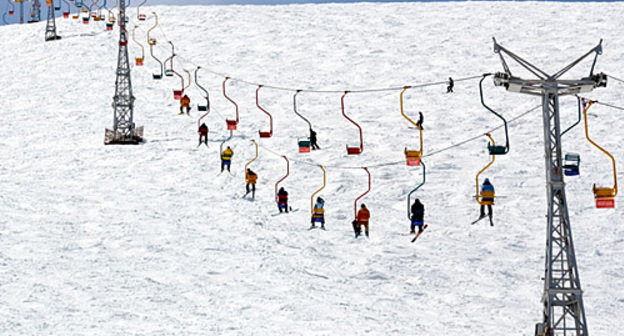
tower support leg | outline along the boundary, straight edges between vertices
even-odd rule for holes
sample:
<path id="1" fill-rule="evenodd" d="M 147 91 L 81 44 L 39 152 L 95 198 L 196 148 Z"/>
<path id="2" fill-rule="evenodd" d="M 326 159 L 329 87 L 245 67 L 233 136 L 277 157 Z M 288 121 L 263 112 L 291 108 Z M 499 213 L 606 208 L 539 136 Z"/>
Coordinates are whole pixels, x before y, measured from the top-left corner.
<path id="1" fill-rule="evenodd" d="M 545 145 L 546 173 L 548 198 L 547 233 L 543 303 L 543 322 L 536 325 L 536 336 L 562 336 L 573 335 L 588 336 L 583 304 L 581 287 L 578 272 L 566 199 L 565 188 L 563 177 L 563 166 L 560 131 L 559 108 L 559 99 L 557 83 L 553 81 L 551 89 L 546 89 L 542 97 Z"/>

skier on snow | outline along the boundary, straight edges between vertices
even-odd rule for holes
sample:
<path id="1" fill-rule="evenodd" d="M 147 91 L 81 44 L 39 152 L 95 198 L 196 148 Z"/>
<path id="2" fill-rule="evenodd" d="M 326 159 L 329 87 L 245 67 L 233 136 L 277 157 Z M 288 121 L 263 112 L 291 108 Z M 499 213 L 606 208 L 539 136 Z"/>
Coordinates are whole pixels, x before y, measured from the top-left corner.
<path id="1" fill-rule="evenodd" d="M 418 226 L 419 233 L 423 232 L 424 218 L 424 206 L 419 199 L 416 199 L 411 207 L 411 220 L 410 233 L 413 234 L 415 233 L 415 227 Z"/>
<path id="2" fill-rule="evenodd" d="M 253 172 L 249 167 L 246 172 L 246 177 L 245 175 L 246 183 L 246 192 L 244 196 L 248 195 L 251 190 L 252 193 L 252 199 L 255 199 L 255 190 L 256 190 L 255 186 L 257 179 L 257 173 Z"/>
<path id="3" fill-rule="evenodd" d="M 324 230 L 325 230 L 324 223 L 325 225 L 324 216 L 324 201 L 321 197 L 317 197 L 317 198 L 312 214 L 311 221 L 311 225 L 310 229 L 316 228 L 315 224 L 320 222 L 320 228 Z"/>
<path id="4" fill-rule="evenodd" d="M 278 200 L 277 204 L 279 212 L 282 213 L 285 209 L 285 213 L 289 213 L 288 200 L 288 192 L 282 187 L 278 190 L 277 196 Z"/>
<path id="5" fill-rule="evenodd" d="M 202 144 L 203 143 L 207 146 L 208 146 L 207 142 L 208 128 L 205 123 L 202 123 L 199 128 L 198 130 L 199 138 L 199 142 L 198 146 Z M 203 141 L 202 142 L 202 137 L 205 140 Z"/>
<path id="6" fill-rule="evenodd" d="M 222 152 L 221 157 L 221 172 L 223 172 L 225 166 L 227 166 L 227 169 L 229 173 L 230 171 L 231 159 L 233 155 L 233 151 L 232 150 L 229 146 Z"/>
<path id="7" fill-rule="evenodd" d="M 184 114 L 183 109 L 187 108 L 186 109 L 186 112 L 189 116 L 190 114 L 190 104 L 191 102 L 189 97 L 185 94 L 180 101 L 180 115 Z"/>
<path id="8" fill-rule="evenodd" d="M 361 233 L 361 226 L 365 226 L 365 233 L 366 237 L 369 237 L 369 225 L 370 213 L 368 209 L 366 208 L 365 204 L 362 204 L 360 210 L 357 212 L 356 219 L 352 222 L 355 233 L 355 238 L 359 237 Z"/>

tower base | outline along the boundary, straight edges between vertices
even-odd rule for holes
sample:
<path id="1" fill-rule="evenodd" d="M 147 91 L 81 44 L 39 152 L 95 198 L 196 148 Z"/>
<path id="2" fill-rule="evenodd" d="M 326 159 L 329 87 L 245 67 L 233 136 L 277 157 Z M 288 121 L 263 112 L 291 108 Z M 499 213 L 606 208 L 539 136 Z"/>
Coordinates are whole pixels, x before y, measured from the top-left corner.
<path id="1" fill-rule="evenodd" d="M 133 132 L 129 135 L 108 129 L 105 130 L 105 134 L 104 145 L 136 145 L 141 143 L 144 141 L 143 134 L 143 126 L 135 128 Z"/>

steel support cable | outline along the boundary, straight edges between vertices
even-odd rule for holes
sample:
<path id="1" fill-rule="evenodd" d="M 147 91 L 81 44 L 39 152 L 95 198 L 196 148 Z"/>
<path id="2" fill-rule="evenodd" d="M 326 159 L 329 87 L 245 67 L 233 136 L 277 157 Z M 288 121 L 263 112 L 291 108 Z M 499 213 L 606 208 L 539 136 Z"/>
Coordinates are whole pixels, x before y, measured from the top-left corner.
<path id="1" fill-rule="evenodd" d="M 451 145 L 431 152 L 422 157 L 430 157 L 477 140 L 481 138 L 484 133 L 490 133 L 503 127 L 503 125 L 499 125 L 479 135 L 472 137 Z M 292 162 L 310 166 L 319 166 L 321 165 L 326 168 L 341 169 L 348 170 L 361 169 L 365 167 L 361 166 L 347 166 L 329 165 L 296 159 L 289 157 L 287 158 Z M 381 168 L 391 166 L 402 165 L 406 164 L 404 160 L 396 161 L 365 166 L 368 168 Z M 535 111 L 541 108 L 543 106 L 538 105 L 520 114 L 513 118 L 509 119 L 508 123 L 510 124 Z M 276 156 L 283 157 L 284 155 L 273 150 L 259 143 L 259 147 Z"/>
<path id="2" fill-rule="evenodd" d="M 620 110 L 624 110 L 624 107 L 622 107 L 611 104 L 598 101 L 594 101 L 594 104 L 602 105 L 605 106 Z"/>
<path id="3" fill-rule="evenodd" d="M 229 77 L 224 74 L 202 67 L 202 69 L 217 76 L 228 77 L 229 80 L 257 86 L 262 85 L 262 87 L 285 91 L 300 92 L 325 93 L 344 93 L 344 90 L 329 90 L 295 89 L 270 85 L 265 85 L 241 79 Z M 414 89 L 447 84 L 447 80 L 435 82 L 428 82 L 415 85 L 409 85 L 398 87 L 362 90 L 351 90 L 350 93 L 359 93 L 389 91 L 401 91 L 405 89 Z M 481 134 L 429 153 L 422 156 L 423 158 L 432 156 L 466 144 L 481 138 Z M 390 162 L 366 166 L 369 168 L 379 168 L 397 165 L 404 164 L 404 160 L 398 161 Z M 528 110 L 515 117 L 508 120 L 509 124 L 525 116 L 541 107 L 541 104 Z M 484 75 L 479 75 L 464 77 L 455 79 L 454 82 L 468 81 L 476 79 L 481 79 Z M 344 169 L 361 169 L 364 167 L 348 166 L 322 165 L 327 168 Z M 319 164 L 306 161 L 289 158 L 290 161 L 312 166 L 319 166 Z M 276 152 L 268 148 L 261 144 L 259 146 L 273 154 L 282 157 L 285 155 Z M 176 55 L 179 59 L 184 60 L 191 65 L 200 66 L 180 55 Z M 504 127 L 504 125 L 500 125 L 489 130 L 484 133 L 490 133 Z M 157 26 L 161 31 L 166 40 L 169 40 L 161 25 Z M 605 104 L 596 101 L 595 104 L 601 104 L 623 110 L 624 108 Z M 219 116 L 224 117 L 217 111 L 215 111 Z"/>
<path id="4" fill-rule="evenodd" d="M 622 83 L 624 83 L 624 80 L 621 79 L 617 77 L 607 74 L 608 77 L 613 79 Z"/>
<path id="5" fill-rule="evenodd" d="M 227 77 L 232 81 L 243 83 L 254 87 L 261 86 L 264 88 L 283 91 L 298 92 L 321 93 L 331 94 L 336 93 L 343 93 L 348 90 L 351 93 L 369 93 L 389 91 L 400 91 L 406 88 L 409 89 L 414 89 L 448 84 L 448 80 L 440 81 L 428 82 L 412 85 L 407 85 L 392 87 L 365 89 L 337 90 L 307 89 L 299 89 L 274 85 L 269 85 L 227 75 L 227 74 L 212 70 L 201 65 L 179 54 L 176 55 L 179 59 L 196 67 L 200 66 L 204 70 L 217 76 L 222 77 Z M 467 76 L 454 79 L 454 82 L 460 82 L 474 80 L 482 77 L 482 75 L 475 75 L 471 76 Z M 169 40 L 161 24 L 158 28 L 166 39 Z"/>

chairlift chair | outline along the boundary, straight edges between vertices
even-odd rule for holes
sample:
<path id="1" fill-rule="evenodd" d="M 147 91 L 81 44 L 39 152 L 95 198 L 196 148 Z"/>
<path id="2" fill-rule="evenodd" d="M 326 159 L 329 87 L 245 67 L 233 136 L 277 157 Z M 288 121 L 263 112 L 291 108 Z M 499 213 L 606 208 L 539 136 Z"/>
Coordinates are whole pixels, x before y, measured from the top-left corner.
<path id="1" fill-rule="evenodd" d="M 359 131 L 360 140 L 360 144 L 358 147 L 354 147 L 347 145 L 346 147 L 348 156 L 349 155 L 360 155 L 363 151 L 363 140 L 362 129 L 359 124 L 358 124 L 346 115 L 345 110 L 344 100 L 345 96 L 349 93 L 349 91 L 345 91 L 341 98 L 341 107 L 343 116 L 352 123 L 357 126 L 357 127 Z"/>
<path id="2" fill-rule="evenodd" d="M 134 42 L 140 46 L 141 50 L 141 57 L 135 57 L 135 65 L 138 66 L 143 66 L 145 56 L 144 47 L 141 43 L 136 40 L 135 36 L 135 32 L 138 27 L 138 25 L 135 25 L 133 30 L 132 33 L 132 37 Z"/>
<path id="3" fill-rule="evenodd" d="M 615 208 L 615 202 L 614 200 L 617 195 L 617 180 L 616 163 L 613 155 L 596 143 L 590 138 L 588 128 L 587 112 L 591 106 L 596 102 L 594 101 L 589 101 L 585 107 L 584 111 L 583 111 L 585 123 L 585 131 L 586 137 L 590 143 L 607 155 L 610 159 L 612 163 L 613 174 L 614 184 L 612 188 L 606 187 L 597 187 L 596 184 L 593 184 L 592 189 L 595 198 L 596 208 Z"/>
<path id="4" fill-rule="evenodd" d="M 297 138 L 299 153 L 310 153 L 311 151 L 311 140 L 308 138 Z M 307 123 L 308 126 L 310 131 L 312 131 L 312 125 L 309 120 L 299 113 L 297 109 L 297 96 L 301 91 L 302 90 L 297 90 L 295 94 L 293 96 L 293 109 L 294 113 Z"/>
<path id="5" fill-rule="evenodd" d="M 501 115 L 485 104 L 484 99 L 483 90 L 483 86 L 482 84 L 486 77 L 492 74 L 485 74 L 482 78 L 479 83 L 480 95 L 481 103 L 487 110 L 495 115 L 503 121 L 504 123 L 505 134 L 506 142 L 505 146 L 497 146 L 493 144 L 488 144 L 488 150 L 490 155 L 506 155 L 509 151 L 509 139 L 507 122 L 505 118 Z M 497 80 L 496 76 L 493 80 Z"/>
<path id="6" fill-rule="evenodd" d="M 564 165 L 563 167 L 565 176 L 578 176 L 580 173 L 579 166 L 580 168 L 580 155 L 576 153 L 566 153 L 564 157 Z M 585 106 L 585 100 L 577 96 L 578 108 L 578 120 L 560 134 L 561 138 L 568 132 L 572 129 L 579 124 L 582 118 L 582 111 Z"/>
<path id="7" fill-rule="evenodd" d="M 566 153 L 564 158 L 565 162 L 563 167 L 565 176 L 578 176 L 580 173 L 579 167 L 580 165 L 580 155 L 576 153 Z"/>
<path id="8" fill-rule="evenodd" d="M 147 17 L 146 18 L 146 14 L 144 14 L 140 13 L 140 10 L 141 6 L 145 4 L 147 0 L 145 0 L 137 6 L 137 17 L 139 21 L 145 21 Z"/>
<path id="9" fill-rule="evenodd" d="M 239 108 L 237 103 L 227 95 L 226 90 L 226 84 L 230 77 L 225 77 L 225 78 L 222 84 L 222 91 L 225 98 L 229 101 L 235 106 L 236 114 L 236 120 L 226 119 L 227 130 L 235 130 L 237 129 L 237 125 L 239 121 Z"/>
<path id="10" fill-rule="evenodd" d="M 297 140 L 298 140 L 299 153 L 310 153 L 311 149 L 311 141 L 308 139 L 303 139 L 298 138 Z"/>
<path id="11" fill-rule="evenodd" d="M 263 131 L 259 130 L 259 134 L 260 138 L 270 138 L 273 134 L 273 119 L 270 113 L 260 106 L 259 101 L 259 92 L 263 85 L 259 85 L 256 91 L 256 106 L 263 112 L 269 116 L 270 120 L 270 131 Z"/>
<path id="12" fill-rule="evenodd" d="M 151 13 L 153 14 L 155 21 L 154 26 L 152 26 L 149 30 L 148 28 L 147 35 L 148 45 L 153 46 L 154 46 L 157 44 L 157 40 L 156 39 L 151 37 L 150 34 L 158 25 L 158 17 L 157 13 L 153 12 Z"/>
<path id="13" fill-rule="evenodd" d="M 202 67 L 198 66 L 195 71 L 195 82 L 197 86 L 200 90 L 204 92 L 206 101 L 206 105 L 199 104 L 197 105 L 198 111 L 202 112 L 206 112 L 209 111 L 210 102 L 209 97 L 209 92 L 202 86 L 200 84 L 198 80 L 198 72 L 200 68 Z"/>
<path id="14" fill-rule="evenodd" d="M 405 92 L 410 86 L 405 86 L 400 94 L 400 109 L 402 116 L 418 129 L 420 133 L 420 150 L 408 150 L 407 147 L 404 150 L 406 158 L 406 162 L 407 166 L 419 166 L 423 152 L 423 132 L 421 127 L 405 114 L 404 109 L 404 101 L 403 97 Z"/>
<path id="15" fill-rule="evenodd" d="M 476 192 L 475 196 L 476 200 L 479 205 L 494 205 L 495 196 L 495 192 L 486 190 L 480 191 L 480 185 L 479 176 L 493 164 L 495 160 L 495 155 L 490 152 L 491 158 L 490 162 L 483 168 L 478 172 L 475 178 L 475 184 Z M 488 142 L 488 149 L 495 146 L 494 140 L 490 134 L 486 132 L 485 136 L 489 137 L 492 147 Z"/>

